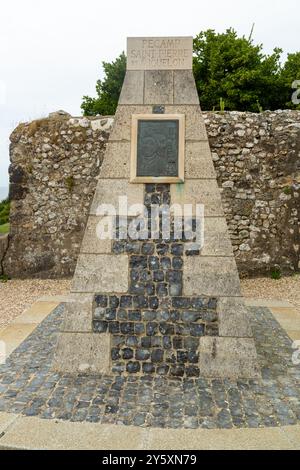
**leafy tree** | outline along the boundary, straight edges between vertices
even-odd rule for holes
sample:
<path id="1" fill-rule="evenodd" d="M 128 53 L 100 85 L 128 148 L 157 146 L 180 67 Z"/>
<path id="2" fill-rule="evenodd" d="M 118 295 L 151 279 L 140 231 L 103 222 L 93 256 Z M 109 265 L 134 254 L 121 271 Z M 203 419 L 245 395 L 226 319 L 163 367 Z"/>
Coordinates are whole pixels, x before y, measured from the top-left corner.
<path id="1" fill-rule="evenodd" d="M 300 78 L 300 52 L 293 54 L 289 54 L 286 63 L 282 66 L 280 60 L 282 50 L 276 47 L 271 55 L 263 54 L 263 45 L 254 45 L 251 38 L 239 37 L 232 28 L 223 33 L 217 33 L 213 30 L 208 30 L 197 35 L 194 40 L 194 47 L 193 70 L 202 108 L 206 110 L 219 109 L 221 104 L 227 110 L 233 110 L 259 112 L 266 109 L 295 108 L 291 100 L 292 91 L 291 86 L 293 81 Z M 105 76 L 104 80 L 98 80 L 96 85 L 97 97 L 93 98 L 84 95 L 81 107 L 85 115 L 103 115 L 114 114 L 125 74 L 126 66 L 126 57 L 123 52 L 113 63 L 103 62 Z"/>
<path id="2" fill-rule="evenodd" d="M 272 55 L 268 56 L 262 53 L 262 45 L 253 45 L 252 40 L 244 37 L 239 38 L 233 29 L 229 29 L 224 33 L 219 34 L 212 30 L 201 32 L 194 40 L 194 54 L 193 69 L 198 92 L 203 109 L 209 110 L 214 108 L 218 109 L 218 104 L 222 96 L 227 110 L 239 110 L 258 111 L 258 103 L 264 109 L 274 109 L 278 107 L 280 100 L 280 59 L 281 49 L 275 49 Z"/>
<path id="3" fill-rule="evenodd" d="M 295 53 L 289 53 L 281 74 L 281 78 L 285 90 L 285 94 L 283 100 L 285 104 L 285 107 L 297 109 L 300 109 L 300 104 L 294 105 L 291 98 L 296 88 L 292 89 L 292 84 L 296 81 L 300 81 L 300 51 Z M 300 98 L 300 93 L 298 93 L 298 97 Z"/>
<path id="4" fill-rule="evenodd" d="M 123 52 L 116 60 L 111 63 L 105 62 L 102 63 L 105 74 L 104 80 L 98 80 L 96 86 L 97 98 L 92 98 L 88 96 L 84 96 L 81 108 L 86 116 L 91 116 L 99 114 L 104 115 L 113 115 L 115 112 L 122 86 L 125 75 L 126 67 L 126 56 Z"/>

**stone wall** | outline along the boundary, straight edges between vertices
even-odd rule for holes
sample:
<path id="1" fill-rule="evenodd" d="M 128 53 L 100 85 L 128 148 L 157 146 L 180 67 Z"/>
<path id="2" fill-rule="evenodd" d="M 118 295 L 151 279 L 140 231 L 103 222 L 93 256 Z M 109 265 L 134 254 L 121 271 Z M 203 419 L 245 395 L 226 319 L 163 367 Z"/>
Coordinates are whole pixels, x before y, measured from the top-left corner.
<path id="1" fill-rule="evenodd" d="M 10 169 L 11 227 L 9 246 L 3 265 L 6 274 L 15 277 L 65 277 L 73 274 L 90 204 L 96 184 L 97 177 L 102 161 L 106 143 L 113 119 L 109 117 L 85 118 L 73 118 L 65 113 L 55 113 L 48 118 L 19 125 L 12 134 L 10 151 L 11 163 Z M 228 112 L 223 114 L 211 113 L 204 114 L 206 124 L 219 184 L 222 189 L 222 197 L 236 258 L 241 275 L 268 274 L 279 266 L 283 272 L 293 272 L 299 268 L 300 224 L 299 220 L 300 202 L 300 112 L 294 111 L 266 112 L 260 114 Z"/>
<path id="2" fill-rule="evenodd" d="M 8 246 L 8 234 L 0 234 L 0 275 L 2 275 L 4 274 L 3 270 L 4 271 L 2 263 L 4 259 Z"/>
<path id="3" fill-rule="evenodd" d="M 19 125 L 11 135 L 10 157 L 11 161 L 10 171 L 11 225 L 9 248 L 4 263 L 5 272 L 13 277 L 58 277 L 71 276 L 74 271 L 90 204 L 96 186 L 96 182 L 113 118 L 92 119 L 80 118 L 76 119 L 64 114 L 56 113 L 49 118 Z"/>

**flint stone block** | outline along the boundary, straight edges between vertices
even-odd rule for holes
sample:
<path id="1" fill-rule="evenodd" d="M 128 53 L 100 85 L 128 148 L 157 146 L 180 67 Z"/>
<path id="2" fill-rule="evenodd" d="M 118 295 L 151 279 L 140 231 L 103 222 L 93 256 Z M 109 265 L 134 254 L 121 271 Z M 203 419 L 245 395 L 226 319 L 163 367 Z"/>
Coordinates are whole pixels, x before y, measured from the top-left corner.
<path id="1" fill-rule="evenodd" d="M 233 378 L 256 378 L 260 377 L 260 371 L 258 365 L 257 357 L 254 340 L 249 338 L 237 339 L 239 338 L 211 337 L 205 336 L 200 339 L 200 357 L 199 364 L 201 376 L 206 377 Z"/>
<path id="2" fill-rule="evenodd" d="M 137 362 L 130 361 L 126 366 L 126 369 L 128 373 L 136 373 L 140 371 L 140 364 L 141 363 Z"/>
<path id="3" fill-rule="evenodd" d="M 145 334 L 145 325 L 142 323 L 138 322 L 134 324 L 134 334 L 136 335 L 140 335 L 138 336 Z"/>
<path id="4" fill-rule="evenodd" d="M 108 306 L 108 295 L 96 294 L 94 298 L 95 304 L 97 307 L 101 307 L 104 308 Z"/>

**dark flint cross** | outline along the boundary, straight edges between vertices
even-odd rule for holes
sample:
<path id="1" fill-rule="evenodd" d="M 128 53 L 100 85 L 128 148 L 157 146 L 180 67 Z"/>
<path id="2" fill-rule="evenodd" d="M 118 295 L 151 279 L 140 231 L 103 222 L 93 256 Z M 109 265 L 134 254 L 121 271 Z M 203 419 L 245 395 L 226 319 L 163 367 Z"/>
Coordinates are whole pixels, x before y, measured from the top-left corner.
<path id="1" fill-rule="evenodd" d="M 183 286 L 183 257 L 186 240 L 184 234 L 179 238 L 174 239 L 174 231 L 171 231 L 169 239 L 162 238 L 161 225 L 158 238 L 154 240 L 150 238 L 141 240 L 134 240 L 129 237 L 124 240 L 114 240 L 112 249 L 115 254 L 127 253 L 129 257 L 130 280 L 129 291 L 126 295 L 104 294 L 95 295 L 93 309 L 93 331 L 97 333 L 110 333 L 112 337 L 111 347 L 112 373 L 139 373 L 178 376 L 199 376 L 199 342 L 201 335 L 218 336 L 217 299 L 207 297 L 190 297 L 182 296 Z M 170 184 L 147 184 L 144 203 L 149 215 L 153 204 L 157 205 L 170 204 Z M 200 253 L 193 248 L 185 251 L 186 256 L 194 256 Z"/>

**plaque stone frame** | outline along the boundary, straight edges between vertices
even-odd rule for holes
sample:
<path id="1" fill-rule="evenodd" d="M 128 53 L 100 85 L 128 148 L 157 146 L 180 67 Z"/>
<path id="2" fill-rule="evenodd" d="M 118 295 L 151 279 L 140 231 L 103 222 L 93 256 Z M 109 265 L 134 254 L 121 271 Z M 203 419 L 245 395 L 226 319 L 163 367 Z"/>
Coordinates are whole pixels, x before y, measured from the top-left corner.
<path id="1" fill-rule="evenodd" d="M 130 177 L 130 183 L 184 183 L 184 166 L 185 144 L 185 114 L 132 114 L 131 139 L 131 154 Z M 137 174 L 138 158 L 138 131 L 139 121 L 178 121 L 178 144 L 177 167 L 178 169 L 177 176 L 140 176 Z"/>

